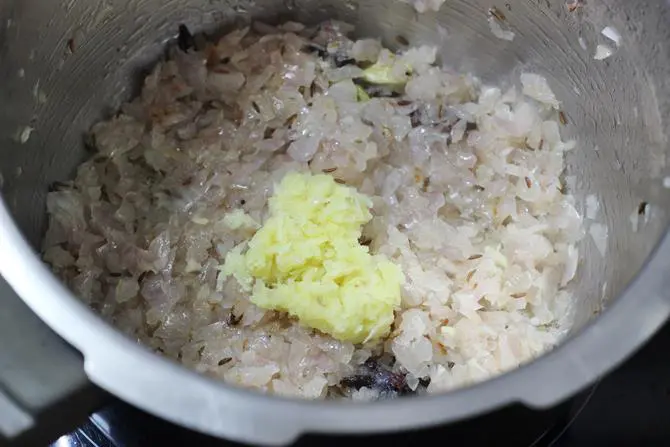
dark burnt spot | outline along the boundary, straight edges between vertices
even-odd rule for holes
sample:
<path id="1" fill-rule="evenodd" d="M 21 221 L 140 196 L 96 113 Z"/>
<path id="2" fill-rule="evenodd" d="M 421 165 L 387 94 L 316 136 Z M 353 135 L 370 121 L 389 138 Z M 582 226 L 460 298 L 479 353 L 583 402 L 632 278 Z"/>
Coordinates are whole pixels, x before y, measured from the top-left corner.
<path id="1" fill-rule="evenodd" d="M 72 54 L 75 52 L 76 46 L 75 39 L 73 38 L 71 38 L 67 40 L 67 49 L 70 54 Z"/>
<path id="2" fill-rule="evenodd" d="M 100 199 L 101 201 L 106 202 L 110 202 L 110 197 L 108 193 L 107 188 L 106 186 L 102 185 L 100 189 L 100 195 L 101 193 Z"/>
<path id="3" fill-rule="evenodd" d="M 203 103 L 202 110 L 204 112 L 211 110 L 216 110 L 214 109 L 220 108 L 215 100 L 208 100 Z"/>
<path id="4" fill-rule="evenodd" d="M 195 46 L 195 41 L 193 36 L 187 26 L 181 23 L 178 28 L 178 35 L 177 40 L 178 46 L 182 51 L 186 52 Z"/>
<path id="5" fill-rule="evenodd" d="M 352 58 L 341 58 L 335 57 L 334 62 L 335 66 L 339 68 L 348 65 L 354 65 L 356 62 L 356 60 Z"/>
<path id="6" fill-rule="evenodd" d="M 219 366 L 223 366 L 232 361 L 232 358 L 228 357 L 226 358 L 224 358 L 218 361 L 217 365 Z"/>
<path id="7" fill-rule="evenodd" d="M 303 47 L 303 51 L 309 53 L 316 53 L 320 58 L 324 58 L 324 59 L 328 56 L 328 52 L 327 52 L 325 47 L 319 45 L 314 43 L 310 43 Z"/>
<path id="8" fill-rule="evenodd" d="M 352 80 L 355 84 L 359 86 L 372 98 L 397 98 L 401 96 L 401 92 L 389 86 L 374 85 L 368 82 L 361 78 L 356 78 Z"/>
<path id="9" fill-rule="evenodd" d="M 71 186 L 68 183 L 59 181 L 55 181 L 49 185 L 48 190 L 49 192 L 62 191 L 67 189 Z"/>
<path id="10" fill-rule="evenodd" d="M 489 14 L 494 17 L 499 21 L 503 22 L 506 20 L 506 16 L 496 7 L 494 6 L 489 9 Z"/>
<path id="11" fill-rule="evenodd" d="M 364 236 L 361 236 L 358 240 L 359 244 L 365 246 L 369 246 L 372 242 L 373 241 L 369 238 Z"/>
<path id="12" fill-rule="evenodd" d="M 244 315 L 245 314 L 241 314 L 237 317 L 234 312 L 231 312 L 228 319 L 228 323 L 230 326 L 234 326 L 238 325 L 241 321 Z"/>
<path id="13" fill-rule="evenodd" d="M 443 125 L 441 129 L 441 133 L 446 134 L 451 134 L 451 133 L 453 129 L 453 125 L 452 123 L 448 123 L 444 125 Z M 449 140 L 451 139 L 449 136 Z"/>
<path id="14" fill-rule="evenodd" d="M 401 35 L 397 35 L 395 39 L 397 43 L 403 46 L 408 46 L 409 44 L 409 43 L 408 39 Z"/>
<path id="15" fill-rule="evenodd" d="M 427 192 L 429 188 L 430 184 L 430 178 L 428 177 L 426 177 L 423 182 L 422 187 L 423 192 Z"/>
<path id="16" fill-rule="evenodd" d="M 290 127 L 294 124 L 298 117 L 298 115 L 297 114 L 294 114 L 289 117 L 289 119 L 288 117 L 284 123 L 285 128 L 286 127 Z"/>
<path id="17" fill-rule="evenodd" d="M 343 387 L 352 388 L 357 390 L 364 387 L 371 388 L 374 386 L 374 381 L 373 377 L 365 375 L 353 375 L 345 378 L 341 380 L 340 385 Z"/>
<path id="18" fill-rule="evenodd" d="M 414 110 L 416 111 L 411 112 L 409 116 L 410 117 L 410 121 L 413 128 L 419 127 L 421 125 L 421 121 L 420 114 L 418 110 Z"/>
<path id="19" fill-rule="evenodd" d="M 182 197 L 180 193 L 179 195 L 177 192 L 167 188 L 163 188 L 161 191 L 167 198 L 172 199 Z"/>
<path id="20" fill-rule="evenodd" d="M 465 133 L 477 130 L 478 128 L 477 124 L 473 122 L 467 122 L 465 131 L 467 132 Z"/>
<path id="21" fill-rule="evenodd" d="M 395 393 L 401 395 L 409 394 L 413 392 L 407 385 L 406 379 L 404 374 L 393 372 L 389 366 L 381 364 L 375 358 L 370 358 L 364 364 L 360 366 L 356 374 L 343 379 L 340 383 L 340 387 L 347 388 L 358 389 L 365 387 L 379 391 L 383 393 Z"/>
<path id="22" fill-rule="evenodd" d="M 85 149 L 86 150 L 90 152 L 96 153 L 97 151 L 95 143 L 95 138 L 93 134 L 89 132 L 90 133 L 85 133 L 83 137 L 83 145 Z"/>
<path id="23" fill-rule="evenodd" d="M 580 9 L 583 5 L 583 1 L 579 0 L 572 0 L 566 4 L 566 6 L 569 12 L 574 12 Z"/>

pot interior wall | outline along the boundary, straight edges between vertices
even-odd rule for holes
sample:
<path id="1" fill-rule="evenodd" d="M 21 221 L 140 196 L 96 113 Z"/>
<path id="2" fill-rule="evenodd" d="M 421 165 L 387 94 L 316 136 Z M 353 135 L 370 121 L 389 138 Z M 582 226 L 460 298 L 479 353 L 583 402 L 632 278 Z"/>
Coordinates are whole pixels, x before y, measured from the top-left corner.
<path id="1" fill-rule="evenodd" d="M 311 23 L 334 17 L 354 24 L 360 37 L 382 37 L 387 46 L 396 47 L 403 38 L 414 44 L 437 44 L 442 62 L 459 70 L 472 71 L 488 82 L 512 82 L 523 69 L 545 75 L 562 104 L 568 121 L 563 136 L 577 138 L 578 148 L 568 155 L 567 177 L 576 179 L 572 188 L 582 211 L 586 195 L 596 195 L 601 207 L 595 222 L 608 225 L 607 254 L 601 255 L 588 233 L 580 247 L 582 259 L 575 286 L 577 329 L 621 291 L 642 266 L 668 224 L 668 194 L 664 194 L 666 136 L 663 129 L 670 116 L 670 85 L 668 79 L 670 32 L 665 24 L 670 23 L 669 8 L 656 1 L 607 0 L 570 12 L 562 0 L 540 1 L 447 0 L 438 14 L 417 14 L 410 5 L 394 0 L 286 0 L 282 1 L 262 0 L 126 0 L 46 2 L 35 0 L 9 0 L 0 4 L 0 159 L 4 198 L 27 239 L 38 249 L 45 222 L 45 195 L 51 182 L 71 178 L 77 165 L 87 156 L 82 137 L 94 122 L 110 114 L 136 92 L 143 73 L 163 54 L 166 42 L 173 38 L 180 22 L 196 30 L 224 29 L 256 19 L 272 22 L 288 19 Z M 486 20 L 493 3 L 517 37 L 511 42 L 495 38 Z M 592 59 L 597 43 L 606 43 L 617 51 L 603 62 Z M 620 49 L 599 33 L 606 26 L 612 26 L 623 35 Z M 637 231 L 630 220 L 643 208 Z"/>

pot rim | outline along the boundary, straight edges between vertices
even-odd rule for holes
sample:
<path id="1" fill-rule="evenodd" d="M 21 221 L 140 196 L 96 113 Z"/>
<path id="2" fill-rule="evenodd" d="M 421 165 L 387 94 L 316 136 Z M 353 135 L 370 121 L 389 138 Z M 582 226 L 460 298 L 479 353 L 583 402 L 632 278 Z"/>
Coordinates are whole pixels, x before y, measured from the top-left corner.
<path id="1" fill-rule="evenodd" d="M 17 228 L 4 202 L 0 198 L 0 273 L 21 298 L 46 324 L 83 354 L 86 373 L 92 382 L 122 399 L 152 414 L 183 426 L 215 436 L 246 442 L 280 445 L 289 443 L 306 432 L 355 433 L 399 430 L 455 421 L 487 412 L 508 404 L 519 402 L 535 408 L 549 407 L 572 395 L 623 361 L 653 335 L 670 314 L 670 246 L 670 234 L 666 231 L 640 271 L 611 306 L 550 352 L 514 370 L 475 385 L 442 394 L 368 403 L 309 401 L 265 395 L 231 386 L 203 375 L 155 354 L 112 327 L 81 302 L 56 278 L 33 250 Z"/>

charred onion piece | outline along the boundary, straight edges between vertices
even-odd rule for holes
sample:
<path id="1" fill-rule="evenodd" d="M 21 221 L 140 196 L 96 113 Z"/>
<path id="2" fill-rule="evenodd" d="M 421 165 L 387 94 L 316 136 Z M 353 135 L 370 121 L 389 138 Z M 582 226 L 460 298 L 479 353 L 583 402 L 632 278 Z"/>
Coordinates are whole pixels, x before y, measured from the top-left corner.
<path id="1" fill-rule="evenodd" d="M 391 371 L 389 367 L 379 363 L 375 358 L 370 358 L 363 364 L 355 375 L 344 378 L 339 384 L 344 388 L 352 388 L 358 390 L 363 387 L 366 387 L 381 392 L 392 392 L 401 395 L 410 394 L 414 392 L 408 387 L 405 376 Z"/>
<path id="2" fill-rule="evenodd" d="M 178 30 L 178 36 L 177 40 L 178 46 L 182 51 L 187 52 L 189 49 L 194 48 L 195 44 L 194 38 L 187 26 L 183 24 L 180 24 Z"/>

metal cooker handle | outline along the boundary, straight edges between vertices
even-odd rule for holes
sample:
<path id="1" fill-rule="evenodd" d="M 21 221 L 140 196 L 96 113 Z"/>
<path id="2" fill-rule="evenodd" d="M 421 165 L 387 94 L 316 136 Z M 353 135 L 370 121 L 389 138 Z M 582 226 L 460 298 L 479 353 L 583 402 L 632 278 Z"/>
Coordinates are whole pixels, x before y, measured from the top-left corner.
<path id="1" fill-rule="evenodd" d="M 81 423 L 91 412 L 100 407 L 105 397 L 105 393 L 90 383 L 84 371 L 82 357 L 37 318 L 0 276 L 0 446 L 17 444 L 24 445 L 44 445 Z"/>

